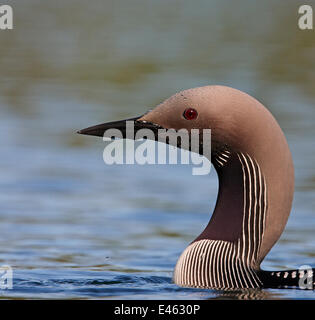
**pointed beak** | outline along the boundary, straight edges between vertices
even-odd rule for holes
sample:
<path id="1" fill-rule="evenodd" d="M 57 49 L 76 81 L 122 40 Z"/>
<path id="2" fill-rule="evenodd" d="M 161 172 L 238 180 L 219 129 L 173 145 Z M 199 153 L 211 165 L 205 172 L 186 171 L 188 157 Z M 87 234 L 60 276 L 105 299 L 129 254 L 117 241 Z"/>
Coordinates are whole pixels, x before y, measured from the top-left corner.
<path id="1" fill-rule="evenodd" d="M 117 121 L 109 122 L 86 128 L 79 131 L 77 133 L 85 135 L 90 135 L 95 136 L 104 137 L 104 133 L 109 129 L 118 129 L 122 134 L 123 138 L 127 137 L 127 122 L 132 123 L 133 121 L 134 131 L 134 137 L 138 131 L 142 129 L 151 129 L 154 133 L 157 138 L 158 130 L 164 128 L 158 125 L 147 121 L 142 120 L 140 119 L 144 116 L 142 114 L 142 116 L 126 119 Z M 129 138 L 131 136 L 129 135 L 128 135 Z"/>

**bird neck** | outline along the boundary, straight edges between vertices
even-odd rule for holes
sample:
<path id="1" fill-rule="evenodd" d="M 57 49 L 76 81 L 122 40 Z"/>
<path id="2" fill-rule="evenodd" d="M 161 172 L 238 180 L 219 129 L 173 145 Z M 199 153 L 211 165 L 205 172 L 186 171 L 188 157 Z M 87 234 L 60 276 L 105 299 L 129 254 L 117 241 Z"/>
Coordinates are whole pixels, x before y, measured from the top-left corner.
<path id="1" fill-rule="evenodd" d="M 261 287 L 262 283 L 257 274 L 259 267 L 259 252 L 262 242 L 264 233 L 267 204 L 267 192 L 265 180 L 258 163 L 249 156 L 242 153 L 225 152 L 215 153 L 212 161 L 218 173 L 219 181 L 219 191 L 216 206 L 210 221 L 204 231 L 188 246 L 179 259 L 175 268 L 174 279 L 175 283 L 183 286 L 209 288 L 254 288 Z"/>
<path id="2" fill-rule="evenodd" d="M 258 255 L 264 234 L 267 205 L 267 189 L 265 179 L 258 163 L 247 154 L 221 151 L 214 154 L 212 161 L 217 171 L 219 179 L 219 191 L 216 206 L 209 223 L 202 233 L 198 236 L 194 242 L 204 239 L 226 241 L 234 243 L 240 253 L 240 258 L 248 265 L 257 267 Z"/>

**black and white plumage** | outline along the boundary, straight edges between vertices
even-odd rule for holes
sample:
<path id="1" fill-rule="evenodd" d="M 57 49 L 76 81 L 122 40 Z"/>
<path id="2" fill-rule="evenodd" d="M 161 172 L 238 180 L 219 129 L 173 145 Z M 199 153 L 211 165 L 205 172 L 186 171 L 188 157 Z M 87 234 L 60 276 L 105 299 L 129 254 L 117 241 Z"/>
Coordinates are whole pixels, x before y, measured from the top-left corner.
<path id="1" fill-rule="evenodd" d="M 186 129 L 190 132 L 194 129 L 211 129 L 211 160 L 217 172 L 219 181 L 219 190 L 215 209 L 208 224 L 202 233 L 184 250 L 175 267 L 174 282 L 181 286 L 204 288 L 227 289 L 273 287 L 298 287 L 304 289 L 303 282 L 307 282 L 307 289 L 314 289 L 313 269 L 309 267 L 295 270 L 273 271 L 262 271 L 260 264 L 283 232 L 291 210 L 294 191 L 294 169 L 291 153 L 283 132 L 275 119 L 267 109 L 258 101 L 244 92 L 224 86 L 207 86 L 182 91 L 172 96 L 142 116 L 130 119 L 102 124 L 82 130 L 78 133 L 102 136 L 107 129 L 120 129 L 125 137 L 127 120 L 135 122 L 135 133 L 142 128 L 154 130 L 156 139 L 159 129 Z M 200 144 L 200 154 L 203 154 L 203 146 Z"/>

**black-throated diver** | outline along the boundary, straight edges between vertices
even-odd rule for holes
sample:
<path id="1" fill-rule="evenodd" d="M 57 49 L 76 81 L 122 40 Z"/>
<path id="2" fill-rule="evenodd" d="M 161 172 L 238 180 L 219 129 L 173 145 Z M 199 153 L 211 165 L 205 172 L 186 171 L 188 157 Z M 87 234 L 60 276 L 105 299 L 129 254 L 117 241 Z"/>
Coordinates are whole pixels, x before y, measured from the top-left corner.
<path id="1" fill-rule="evenodd" d="M 282 234 L 291 210 L 294 190 L 294 171 L 291 153 L 282 130 L 270 112 L 258 101 L 244 92 L 224 86 L 207 86 L 185 90 L 174 95 L 143 116 L 130 119 L 106 123 L 84 129 L 78 132 L 85 135 L 103 136 L 106 130 L 112 128 L 120 129 L 125 135 L 127 120 L 135 122 L 135 135 L 138 129 L 149 128 L 156 131 L 161 128 L 178 130 L 184 128 L 189 129 L 211 129 L 212 149 L 210 159 L 218 173 L 219 189 L 215 209 L 206 228 L 183 252 L 176 265 L 174 275 L 174 282 L 181 286 L 204 288 L 217 288 L 221 289 L 275 287 L 299 287 L 302 278 L 313 279 L 314 269 L 302 270 L 262 271 L 260 265 L 264 258 Z"/>

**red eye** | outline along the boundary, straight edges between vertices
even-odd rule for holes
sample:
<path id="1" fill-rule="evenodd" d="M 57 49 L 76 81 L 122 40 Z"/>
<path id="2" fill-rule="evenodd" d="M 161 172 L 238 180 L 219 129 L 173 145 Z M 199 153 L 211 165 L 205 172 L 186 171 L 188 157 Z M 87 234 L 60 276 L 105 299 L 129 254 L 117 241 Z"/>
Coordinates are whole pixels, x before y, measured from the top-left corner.
<path id="1" fill-rule="evenodd" d="M 192 108 L 187 108 L 184 112 L 183 114 L 184 118 L 188 120 L 192 120 L 197 118 L 198 114 L 196 110 Z"/>

